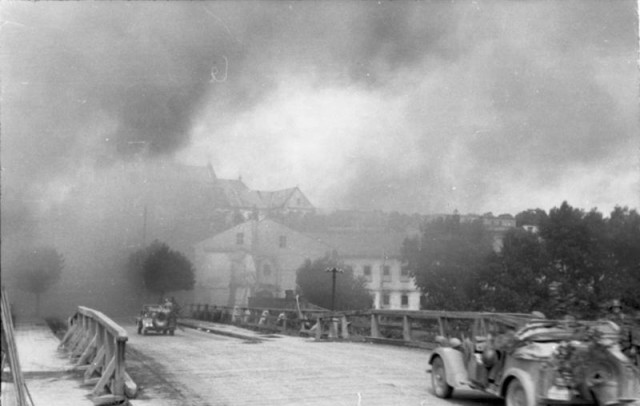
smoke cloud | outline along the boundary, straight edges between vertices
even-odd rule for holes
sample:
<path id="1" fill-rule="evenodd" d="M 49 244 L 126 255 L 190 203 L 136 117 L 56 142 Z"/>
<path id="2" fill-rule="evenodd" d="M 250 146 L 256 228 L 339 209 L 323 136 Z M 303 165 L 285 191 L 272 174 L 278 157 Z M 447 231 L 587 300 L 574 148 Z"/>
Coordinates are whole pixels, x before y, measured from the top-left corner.
<path id="1" fill-rule="evenodd" d="M 221 178 L 242 177 L 252 189 L 271 190 L 297 185 L 318 207 L 429 213 L 448 212 L 513 213 L 537 206 L 546 210 L 566 200 L 575 207 L 608 211 L 615 205 L 640 206 L 638 144 L 638 18 L 634 0 L 604 2 L 577 0 L 558 2 L 539 1 L 217 2 L 5 2 L 1 4 L 2 132 L 2 248 L 3 270 L 20 247 L 32 242 L 51 244 L 66 256 L 68 266 L 48 305 L 68 310 L 78 302 L 103 308 L 114 301 L 96 294 L 107 289 L 124 292 L 122 269 L 129 252 L 156 237 L 151 220 L 145 230 L 143 186 L 147 179 L 124 179 L 120 168 L 136 166 L 141 156 L 156 164 L 173 161 L 202 167 L 210 161 Z M 167 231 L 173 228 L 171 216 L 151 212 Z M 121 300 L 123 314 L 131 311 L 133 294 Z M 185 241 L 168 241 L 175 248 Z M 167 194 L 167 189 L 147 193 Z"/>
<path id="2" fill-rule="evenodd" d="M 126 161 L 142 149 L 151 157 L 165 157 L 200 166 L 211 160 L 221 176 L 234 177 L 240 174 L 255 188 L 270 189 L 297 184 L 320 206 L 409 211 L 517 211 L 536 206 L 548 208 L 566 198 L 577 206 L 610 208 L 615 204 L 638 206 L 637 119 L 637 23 L 634 2 L 495 2 L 306 2 L 18 3 L 3 5 L 3 179 L 8 185 L 47 184 L 78 169 L 76 163 Z M 627 179 L 618 189 L 602 193 L 601 180 L 613 176 Z M 569 172 L 592 173 L 585 177 L 568 179 Z"/>

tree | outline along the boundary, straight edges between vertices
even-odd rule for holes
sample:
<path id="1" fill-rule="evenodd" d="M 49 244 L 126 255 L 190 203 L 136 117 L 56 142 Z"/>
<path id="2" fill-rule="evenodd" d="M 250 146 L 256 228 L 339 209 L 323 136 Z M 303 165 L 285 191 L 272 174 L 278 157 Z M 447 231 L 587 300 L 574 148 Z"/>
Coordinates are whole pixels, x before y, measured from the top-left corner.
<path id="1" fill-rule="evenodd" d="M 416 284 L 426 296 L 426 305 L 430 308 L 453 310 L 470 310 L 481 308 L 478 300 L 480 296 L 479 283 L 477 276 L 478 267 L 492 251 L 491 239 L 480 221 L 465 223 L 461 222 L 459 216 L 455 215 L 447 218 L 433 221 L 424 225 L 420 239 L 407 239 L 403 246 L 403 258 L 406 266 L 414 278 Z"/>
<path id="2" fill-rule="evenodd" d="M 173 250 L 166 244 L 156 240 L 149 246 L 130 255 L 129 263 L 132 270 L 140 272 L 144 286 L 149 291 L 158 294 L 161 300 L 167 292 L 181 290 L 191 290 L 195 283 L 195 273 L 193 265 L 188 258 L 181 253 Z"/>
<path id="3" fill-rule="evenodd" d="M 539 227 L 546 221 L 548 217 L 546 212 L 544 210 L 537 208 L 539 209 L 530 209 L 517 214 L 515 217 L 516 221 L 516 226 L 521 227 L 525 225 L 531 225 Z"/>
<path id="4" fill-rule="evenodd" d="M 579 209 L 571 207 L 565 200 L 559 207 L 550 210 L 547 221 L 543 223 L 540 229 L 540 236 L 544 241 L 549 258 L 552 271 L 550 276 L 555 290 L 553 298 L 559 315 L 563 313 L 569 313 L 581 317 L 592 317 L 596 315 L 599 303 L 603 298 L 602 286 L 600 282 L 607 277 L 611 270 L 606 242 L 605 222 L 602 215 L 594 209 L 587 213 Z"/>
<path id="5" fill-rule="evenodd" d="M 491 254 L 480 268 L 478 272 L 478 278 L 482 292 L 480 301 L 486 310 L 505 312 L 529 312 L 536 310 L 546 313 L 550 310 L 548 305 L 549 301 L 550 265 L 545 246 L 536 234 L 530 233 L 520 229 L 513 229 L 506 233 L 503 240 L 503 247 L 500 252 Z"/>
<path id="6" fill-rule="evenodd" d="M 332 274 L 325 270 L 335 268 L 343 269 L 343 272 L 336 275 L 335 298 L 335 310 L 358 310 L 371 308 L 372 304 L 372 298 L 369 292 L 366 288 L 366 279 L 363 277 L 355 277 L 352 267 L 342 267 L 337 259 L 328 256 L 313 261 L 307 260 L 297 271 L 297 276 L 296 281 L 299 288 L 306 299 L 311 303 L 324 308 L 330 309 L 332 304 Z"/>
<path id="7" fill-rule="evenodd" d="M 39 247 L 21 252 L 16 260 L 14 268 L 18 287 L 35 295 L 36 299 L 35 312 L 38 317 L 40 314 L 40 296 L 50 288 L 54 283 L 58 281 L 64 268 L 64 257 L 51 247 Z"/>
<path id="8" fill-rule="evenodd" d="M 619 298 L 628 306 L 640 309 L 640 272 L 640 216 L 636 210 L 630 210 L 626 207 L 616 207 L 611 213 L 609 219 L 606 220 L 605 231 L 607 238 L 606 242 L 610 260 L 610 271 L 605 278 L 601 281 L 603 298 L 610 299 Z"/>

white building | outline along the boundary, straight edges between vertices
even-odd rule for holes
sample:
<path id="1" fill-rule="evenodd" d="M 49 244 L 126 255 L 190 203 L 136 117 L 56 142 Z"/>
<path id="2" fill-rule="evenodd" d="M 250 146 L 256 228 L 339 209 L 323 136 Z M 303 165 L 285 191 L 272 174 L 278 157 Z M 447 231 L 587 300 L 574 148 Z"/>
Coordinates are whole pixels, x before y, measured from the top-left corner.
<path id="1" fill-rule="evenodd" d="M 408 233 L 388 232 L 360 232 L 355 231 L 339 233 L 315 233 L 307 235 L 336 249 L 339 258 L 346 267 L 352 267 L 355 276 L 364 276 L 368 282 L 367 287 L 374 297 L 374 309 L 398 309 L 419 310 L 421 293 L 407 271 L 403 269 L 401 259 L 401 252 L 404 239 L 408 237 Z"/>

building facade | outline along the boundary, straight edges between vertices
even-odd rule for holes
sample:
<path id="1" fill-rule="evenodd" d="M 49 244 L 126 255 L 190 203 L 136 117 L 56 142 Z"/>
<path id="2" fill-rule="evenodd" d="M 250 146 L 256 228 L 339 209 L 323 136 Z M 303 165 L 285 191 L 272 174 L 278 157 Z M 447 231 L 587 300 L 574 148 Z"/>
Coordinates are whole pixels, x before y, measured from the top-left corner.
<path id="1" fill-rule="evenodd" d="M 329 255 L 336 255 L 342 266 L 352 268 L 355 276 L 361 276 L 365 278 L 376 309 L 399 309 L 418 310 L 420 306 L 420 291 L 415 285 L 407 270 L 403 268 L 400 256 L 403 241 L 407 237 L 406 233 L 361 232 L 337 233 L 301 233 L 269 219 L 247 221 L 195 245 L 194 250 L 196 273 L 196 283 L 191 300 L 196 303 L 213 303 L 217 304 L 247 306 L 249 297 L 261 297 L 284 298 L 288 293 L 296 290 L 296 272 L 306 259 L 313 260 Z"/>
<path id="2" fill-rule="evenodd" d="M 334 248 L 343 266 L 352 268 L 355 276 L 363 276 L 367 282 L 367 288 L 373 296 L 373 308 L 378 309 L 396 309 L 419 310 L 421 293 L 415 284 L 407 269 L 402 266 L 401 252 L 404 239 L 411 236 L 407 233 L 374 231 L 364 232 L 349 232 L 309 234 L 313 238 Z"/>
<path id="3" fill-rule="evenodd" d="M 193 293 L 195 303 L 213 303 L 231 305 L 247 306 L 249 297 L 255 296 L 280 298 L 285 297 L 287 291 L 296 291 L 296 271 L 308 259 L 315 259 L 325 256 L 331 251 L 331 247 L 269 219 L 247 221 L 195 245 L 194 250 L 196 273 L 196 283 Z"/>

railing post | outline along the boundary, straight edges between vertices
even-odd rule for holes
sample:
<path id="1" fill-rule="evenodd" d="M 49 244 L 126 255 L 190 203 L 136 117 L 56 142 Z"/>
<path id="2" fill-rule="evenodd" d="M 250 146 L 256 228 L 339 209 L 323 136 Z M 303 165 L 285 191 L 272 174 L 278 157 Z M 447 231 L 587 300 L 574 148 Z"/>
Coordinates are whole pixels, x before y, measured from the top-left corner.
<path id="1" fill-rule="evenodd" d="M 318 316 L 318 318 L 316 324 L 316 330 L 315 335 L 317 340 L 320 340 L 322 337 L 322 316 Z"/>
<path id="2" fill-rule="evenodd" d="M 338 324 L 338 323 L 337 319 L 333 316 L 331 316 L 329 324 L 329 338 L 338 338 L 337 330 Z"/>
<path id="3" fill-rule="evenodd" d="M 342 315 L 340 319 L 341 319 L 341 331 L 342 335 L 341 335 L 343 339 L 347 339 L 349 338 L 348 323 L 347 319 L 345 315 Z"/>
<path id="4" fill-rule="evenodd" d="M 380 336 L 378 315 L 372 312 L 371 317 L 371 337 L 375 338 L 379 338 Z"/>
<path id="5" fill-rule="evenodd" d="M 125 338 L 116 338 L 116 364 L 114 380 L 114 387 L 113 394 L 117 396 L 125 394 L 124 386 L 125 378 L 125 346 L 127 339 Z"/>
<path id="6" fill-rule="evenodd" d="M 438 317 L 438 322 L 441 336 L 445 337 L 447 335 L 445 335 L 447 330 L 446 321 L 443 317 Z"/>
<path id="7" fill-rule="evenodd" d="M 409 318 L 409 316 L 405 315 L 403 317 L 403 337 L 404 341 L 411 341 L 411 322 Z"/>

